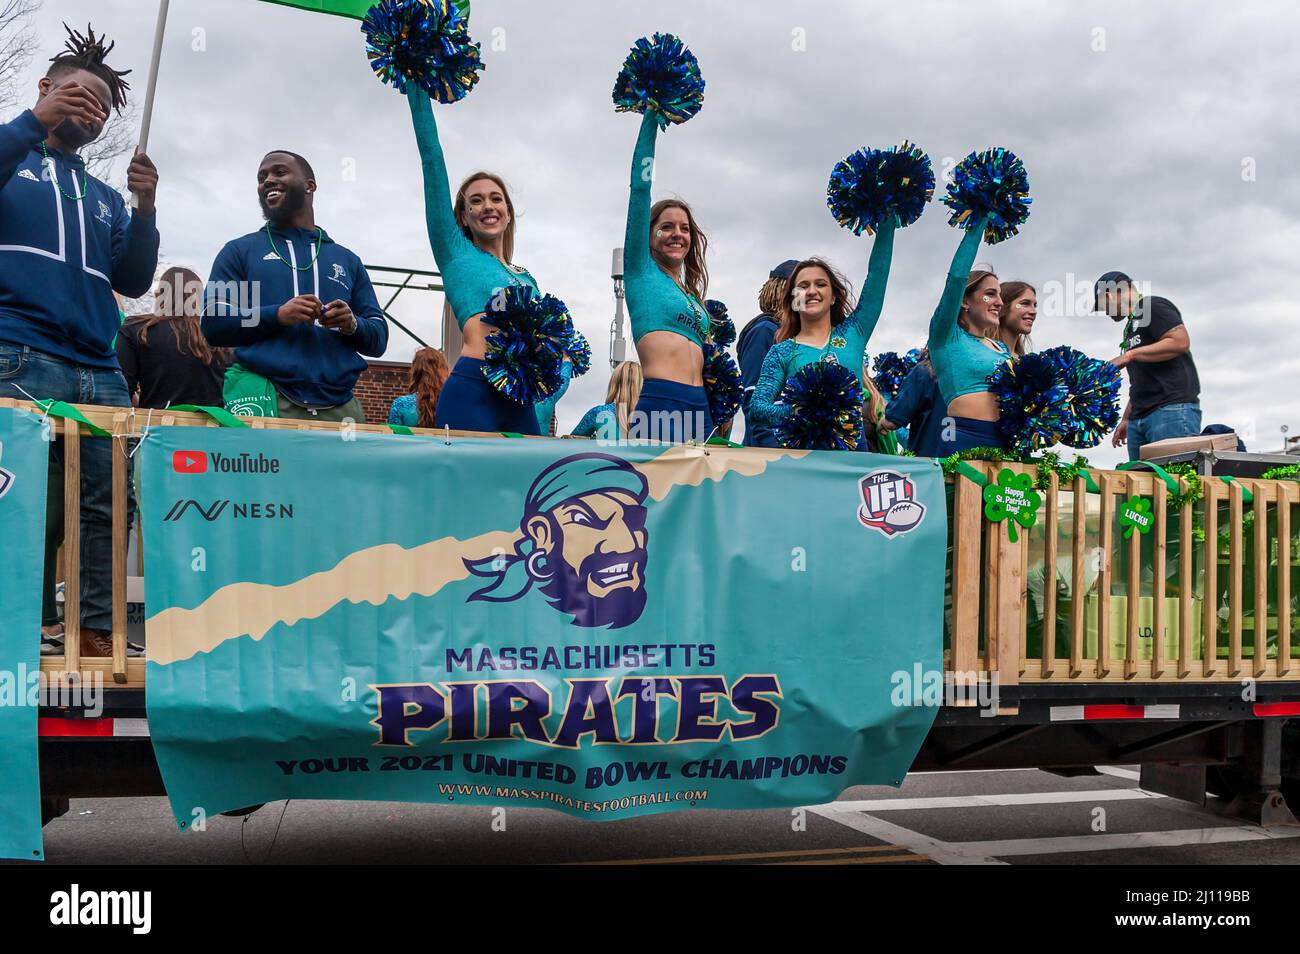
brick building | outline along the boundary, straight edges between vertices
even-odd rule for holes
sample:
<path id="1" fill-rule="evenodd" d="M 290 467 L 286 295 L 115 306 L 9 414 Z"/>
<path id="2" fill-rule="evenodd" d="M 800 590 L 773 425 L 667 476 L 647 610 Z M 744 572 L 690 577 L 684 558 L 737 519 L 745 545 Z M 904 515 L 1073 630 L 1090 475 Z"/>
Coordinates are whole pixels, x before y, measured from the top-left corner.
<path id="1" fill-rule="evenodd" d="M 410 362 L 369 361 L 367 369 L 361 374 L 355 389 L 355 395 L 361 400 L 367 423 L 385 423 L 388 419 L 389 408 L 393 399 L 408 392 L 407 388 Z"/>

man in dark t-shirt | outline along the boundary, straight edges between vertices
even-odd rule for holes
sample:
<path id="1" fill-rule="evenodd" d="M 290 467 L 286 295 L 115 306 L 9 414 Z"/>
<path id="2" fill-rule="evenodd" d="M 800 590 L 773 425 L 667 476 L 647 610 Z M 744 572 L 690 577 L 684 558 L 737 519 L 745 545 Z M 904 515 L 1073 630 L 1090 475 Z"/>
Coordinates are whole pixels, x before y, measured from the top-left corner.
<path id="1" fill-rule="evenodd" d="M 1201 432 L 1200 386 L 1197 371 L 1190 350 L 1190 339 L 1178 309 L 1166 298 L 1142 295 L 1125 273 L 1113 271 L 1102 276 L 1095 285 L 1096 307 L 1116 322 L 1125 322 L 1120 355 L 1111 361 L 1118 367 L 1129 369 L 1129 402 L 1111 441 L 1116 448 L 1127 442 L 1130 460 L 1139 460 L 1142 445 L 1170 438 L 1194 436 Z"/>

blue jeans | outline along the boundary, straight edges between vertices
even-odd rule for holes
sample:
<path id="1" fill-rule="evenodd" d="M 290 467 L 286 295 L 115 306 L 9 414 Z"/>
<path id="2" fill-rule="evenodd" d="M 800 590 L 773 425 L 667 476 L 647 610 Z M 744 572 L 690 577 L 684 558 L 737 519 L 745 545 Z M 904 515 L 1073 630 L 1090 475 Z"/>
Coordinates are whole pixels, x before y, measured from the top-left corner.
<path id="1" fill-rule="evenodd" d="M 1139 418 L 1129 420 L 1127 439 L 1130 460 L 1139 460 L 1142 445 L 1166 439 L 1200 435 L 1202 415 L 1199 403 L 1181 403 L 1162 406 Z"/>
<path id="2" fill-rule="evenodd" d="M 111 438 L 83 437 L 80 443 L 81 479 L 81 626 L 107 631 L 112 625 L 111 584 Z M 25 347 L 0 343 L 0 397 L 51 399 L 72 403 L 128 407 L 131 403 L 125 379 L 119 370 L 79 366 Z M 61 439 L 50 443 L 42 616 L 44 626 L 58 622 L 58 611 L 54 596 L 57 551 L 64 538 L 64 445 Z M 135 503 L 133 487 L 128 479 L 128 536 L 134 519 Z"/>

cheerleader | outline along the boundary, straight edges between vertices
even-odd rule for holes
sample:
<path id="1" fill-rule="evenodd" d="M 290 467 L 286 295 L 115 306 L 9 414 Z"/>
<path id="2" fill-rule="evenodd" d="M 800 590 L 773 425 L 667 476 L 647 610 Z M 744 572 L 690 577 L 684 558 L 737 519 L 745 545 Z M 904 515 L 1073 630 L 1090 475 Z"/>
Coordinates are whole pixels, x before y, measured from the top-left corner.
<path id="1" fill-rule="evenodd" d="M 977 447 L 1007 448 L 1006 440 L 998 425 L 1001 409 L 989 385 L 989 377 L 1013 355 L 1000 336 L 1003 302 L 999 280 L 991 270 L 972 270 L 982 239 L 994 244 L 1013 235 L 1028 216 L 1028 182 L 1021 161 L 1005 149 L 994 149 L 971 154 L 958 165 L 944 202 L 954 210 L 949 222 L 967 230 L 951 263 L 944 290 L 929 325 L 928 352 L 947 417 L 938 454 L 944 456 Z"/>
<path id="2" fill-rule="evenodd" d="M 854 307 L 851 291 L 845 279 L 823 259 L 813 258 L 802 261 L 794 268 L 781 301 L 780 324 L 773 348 L 768 352 L 750 404 L 750 415 L 756 423 L 776 430 L 786 425 L 799 409 L 778 401 L 787 380 L 806 367 L 817 362 L 834 362 L 848 369 L 863 382 L 863 354 L 881 315 L 891 262 L 895 225 L 892 221 L 880 224 L 871 253 L 868 273 L 860 301 Z"/>
<path id="3" fill-rule="evenodd" d="M 424 90 L 413 86 L 406 92 L 422 162 L 426 221 L 431 249 L 443 279 L 446 296 L 463 337 L 462 351 L 437 402 L 436 426 L 463 430 L 538 435 L 540 431 L 536 407 L 511 400 L 495 389 L 484 374 L 487 339 L 495 330 L 486 309 L 505 286 L 528 286 L 537 290 L 537 282 L 528 270 L 513 263 L 516 221 L 515 208 L 503 178 L 491 172 L 478 172 L 465 179 L 451 202 L 447 170 L 429 97 Z"/>
<path id="4" fill-rule="evenodd" d="M 611 376 L 606 395 L 606 403 L 592 408 L 583 417 L 572 433 L 577 437 L 593 437 L 610 442 L 626 439 L 630 429 L 630 415 L 638 403 L 643 385 L 643 375 L 641 365 L 633 361 L 626 361 L 619 364 Z"/>

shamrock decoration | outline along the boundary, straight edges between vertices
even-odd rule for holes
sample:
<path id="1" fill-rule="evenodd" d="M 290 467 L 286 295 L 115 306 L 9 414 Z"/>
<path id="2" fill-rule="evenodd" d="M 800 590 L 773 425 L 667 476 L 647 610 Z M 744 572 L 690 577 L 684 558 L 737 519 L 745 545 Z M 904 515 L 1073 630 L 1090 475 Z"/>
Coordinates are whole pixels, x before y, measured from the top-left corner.
<path id="1" fill-rule="evenodd" d="M 993 522 L 1007 521 L 1008 537 L 1013 544 L 1019 541 L 1016 523 L 1027 529 L 1035 525 L 1038 509 L 1042 502 L 1041 497 L 1034 489 L 1034 479 L 1032 474 L 1018 474 L 1007 468 L 1003 468 L 998 475 L 997 482 L 986 485 L 983 491 L 986 518 Z"/>
<path id="2" fill-rule="evenodd" d="M 1122 506 L 1120 516 L 1120 524 L 1124 529 L 1123 537 L 1129 539 L 1135 529 L 1142 534 L 1150 533 L 1155 521 L 1151 512 L 1152 505 L 1150 500 L 1135 495 L 1129 498 Z"/>
<path id="3" fill-rule="evenodd" d="M 834 336 L 830 342 L 831 346 L 835 348 L 844 348 L 847 344 L 846 339 L 840 336 Z"/>

